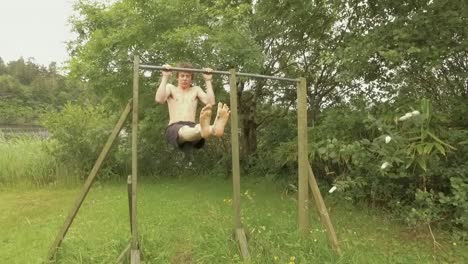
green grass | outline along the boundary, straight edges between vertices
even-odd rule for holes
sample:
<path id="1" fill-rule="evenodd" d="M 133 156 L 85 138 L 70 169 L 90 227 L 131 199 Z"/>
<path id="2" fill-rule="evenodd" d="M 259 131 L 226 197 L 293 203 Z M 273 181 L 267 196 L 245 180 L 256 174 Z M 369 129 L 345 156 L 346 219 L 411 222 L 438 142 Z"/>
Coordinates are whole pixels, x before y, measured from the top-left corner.
<path id="1" fill-rule="evenodd" d="M 275 184 L 242 180 L 242 205 L 243 221 L 250 233 L 249 248 L 254 263 L 465 263 L 468 259 L 468 247 L 438 237 L 443 249 L 433 250 L 431 237 L 425 232 L 414 233 L 389 220 L 377 210 L 359 209 L 337 199 L 326 200 L 344 254 L 338 258 L 329 247 L 323 230 L 313 209 L 311 212 L 311 230 L 307 238 L 302 238 L 296 231 L 296 203 L 294 197 L 286 195 Z M 143 263 L 240 263 L 240 256 L 236 243 L 231 239 L 232 231 L 231 183 L 227 180 L 198 178 L 192 179 L 185 178 L 181 180 L 171 179 L 140 181 L 138 189 L 138 229 L 140 236 Z M 48 249 L 72 206 L 79 189 L 51 188 L 31 191 L 12 190 L 0 192 L 0 254 L 2 263 L 40 263 L 46 256 Z M 123 183 L 95 184 L 91 190 L 67 235 L 58 254 L 58 263 L 113 263 L 130 240 L 127 193 L 124 181 Z"/>
<path id="2" fill-rule="evenodd" d="M 0 134 L 0 187 L 3 188 L 21 187 L 19 188 L 42 187 L 50 184 L 69 185 L 76 185 L 80 178 L 74 173 L 69 171 L 65 166 L 58 164 L 52 156 L 44 150 L 55 143 L 52 141 L 48 141 L 29 136 L 18 137 L 7 140 Z"/>
<path id="3" fill-rule="evenodd" d="M 10 186 L 18 182 L 42 182 L 41 176 L 50 173 L 46 172 L 50 159 L 41 149 L 42 143 L 41 141 L 36 139 L 20 138 L 9 140 L 7 141 L 0 137 L 0 184 Z"/>

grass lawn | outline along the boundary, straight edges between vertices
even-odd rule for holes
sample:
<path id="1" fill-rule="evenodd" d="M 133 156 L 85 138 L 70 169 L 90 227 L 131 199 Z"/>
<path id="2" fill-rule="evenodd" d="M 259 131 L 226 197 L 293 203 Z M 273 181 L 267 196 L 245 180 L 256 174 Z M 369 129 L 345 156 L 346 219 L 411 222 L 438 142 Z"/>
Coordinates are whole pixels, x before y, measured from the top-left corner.
<path id="1" fill-rule="evenodd" d="M 325 233 L 315 212 L 311 209 L 311 231 L 306 239 L 297 234 L 296 222 L 297 214 L 295 196 L 283 194 L 280 188 L 269 182 L 242 181 L 242 205 L 243 221 L 250 233 L 249 248 L 254 263 L 468 263 L 468 248 L 437 235 L 442 247 L 434 250 L 431 237 L 425 228 L 416 233 L 390 220 L 380 210 L 356 208 L 342 199 L 325 197 L 343 253 L 341 257 L 336 257 L 328 245 Z M 142 263 L 241 263 L 237 244 L 231 240 L 232 229 L 231 180 L 196 178 L 180 179 L 140 180 L 138 188 L 138 230 L 141 238 Z M 45 259 L 48 250 L 73 204 L 81 187 L 71 188 L 52 188 L 37 190 L 0 190 L 0 263 L 40 263 Z M 58 263 L 113 263 L 130 240 L 127 193 L 125 182 L 101 184 L 97 183 L 93 186 L 69 231 L 58 254 Z M 333 196 L 339 196 L 340 192 L 335 192 Z"/>

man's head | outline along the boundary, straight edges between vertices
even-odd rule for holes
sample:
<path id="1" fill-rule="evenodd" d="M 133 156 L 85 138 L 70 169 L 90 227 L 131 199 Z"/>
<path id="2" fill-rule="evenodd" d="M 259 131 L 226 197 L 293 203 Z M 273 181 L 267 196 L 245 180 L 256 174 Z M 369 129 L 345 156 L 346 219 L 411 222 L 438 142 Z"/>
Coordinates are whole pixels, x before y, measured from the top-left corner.
<path id="1" fill-rule="evenodd" d="M 178 86 L 182 88 L 183 89 L 187 89 L 191 87 L 192 83 L 193 74 L 190 72 L 177 72 L 176 75 L 176 77 L 178 81 Z M 182 68 L 193 68 L 193 66 L 189 63 L 180 63 L 175 67 Z"/>

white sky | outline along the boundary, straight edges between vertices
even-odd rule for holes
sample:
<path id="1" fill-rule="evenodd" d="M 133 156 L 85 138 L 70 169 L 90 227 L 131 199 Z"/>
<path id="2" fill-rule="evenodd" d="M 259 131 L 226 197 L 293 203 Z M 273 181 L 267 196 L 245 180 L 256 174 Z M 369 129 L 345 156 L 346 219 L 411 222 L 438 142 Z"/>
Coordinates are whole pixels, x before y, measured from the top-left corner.
<path id="1" fill-rule="evenodd" d="M 25 60 L 31 57 L 35 58 L 35 63 L 47 66 L 53 61 L 61 65 L 68 59 L 68 55 L 65 42 L 72 39 L 73 35 L 70 31 L 70 26 L 67 19 L 73 14 L 72 6 L 75 0 L 0 0 L 0 56 L 5 63 L 23 57 Z M 96 0 L 103 2 L 109 2 L 104 0 Z"/>

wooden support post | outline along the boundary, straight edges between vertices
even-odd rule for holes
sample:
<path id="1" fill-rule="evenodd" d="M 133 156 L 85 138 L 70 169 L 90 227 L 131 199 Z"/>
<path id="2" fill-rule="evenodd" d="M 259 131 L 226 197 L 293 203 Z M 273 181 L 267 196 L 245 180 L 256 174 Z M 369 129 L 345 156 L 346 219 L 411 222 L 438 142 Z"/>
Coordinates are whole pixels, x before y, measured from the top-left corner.
<path id="1" fill-rule="evenodd" d="M 234 225 L 235 235 L 240 244 L 240 250 L 244 261 L 249 261 L 250 257 L 248 249 L 246 236 L 242 224 L 241 220 L 240 197 L 240 172 L 239 149 L 238 109 L 237 94 L 237 87 L 236 74 L 235 69 L 230 69 L 230 90 L 231 132 L 232 160 L 233 188 L 233 196 L 234 218 Z"/>
<path id="2" fill-rule="evenodd" d="M 131 264 L 136 264 L 140 263 L 140 254 L 139 249 L 133 250 L 132 248 L 131 253 Z"/>
<path id="3" fill-rule="evenodd" d="M 131 231 L 132 235 L 131 258 L 131 264 L 138 263 L 140 259 L 139 255 L 139 251 L 137 225 L 137 184 L 138 162 L 138 117 L 139 109 L 138 111 L 139 103 L 139 56 L 135 55 L 134 58 L 133 73 L 133 101 L 132 136 L 132 188 L 131 211 Z"/>
<path id="4" fill-rule="evenodd" d="M 307 91 L 305 78 L 300 78 L 297 87 L 297 99 L 298 97 L 297 106 L 298 130 L 298 227 L 300 232 L 305 235 L 309 229 L 308 206 L 308 172 L 307 168 L 308 160 L 308 152 L 307 129 Z"/>
<path id="5" fill-rule="evenodd" d="M 234 229 L 242 228 L 241 220 L 240 201 L 240 169 L 239 152 L 238 115 L 237 88 L 235 70 L 232 68 L 230 78 L 230 106 L 231 116 L 230 114 L 231 122 L 231 136 L 232 158 L 233 189 L 233 195 L 234 217 Z"/>
<path id="6" fill-rule="evenodd" d="M 130 232 L 132 229 L 132 176 L 130 175 L 128 175 L 127 179 L 127 183 L 128 203 L 129 213 L 130 227 Z M 120 264 L 124 262 L 125 258 L 127 257 L 129 253 L 131 248 L 132 243 L 131 241 L 128 245 L 122 252 L 119 256 L 116 262 L 116 264 Z"/>
<path id="7" fill-rule="evenodd" d="M 324 202 L 317 183 L 310 163 L 308 163 L 309 177 L 309 185 L 313 195 L 315 204 L 320 217 L 322 224 L 326 227 L 327 236 L 331 245 L 333 249 L 337 255 L 341 255 L 341 250 L 340 250 L 336 234 L 327 210 L 326 206 Z"/>
<path id="8" fill-rule="evenodd" d="M 113 130 L 96 161 L 88 177 L 75 202 L 75 206 L 73 207 L 64 223 L 55 240 L 49 250 L 46 262 L 50 262 L 55 258 L 56 252 L 64 238 L 67 232 L 80 208 L 85 198 L 88 193 L 97 174 L 113 143 L 117 137 L 127 118 L 132 108 L 132 102 L 130 101 L 125 108 Z"/>
<path id="9" fill-rule="evenodd" d="M 131 241 L 122 252 L 119 256 L 116 261 L 116 264 L 121 264 L 125 262 L 126 257 L 128 257 L 128 253 L 130 252 L 131 245 Z"/>
<path id="10" fill-rule="evenodd" d="M 132 231 L 132 177 L 130 174 L 127 179 L 127 189 L 128 197 L 129 213 L 130 227 L 130 231 Z"/>
<path id="11" fill-rule="evenodd" d="M 236 238 L 239 243 L 240 251 L 244 261 L 244 263 L 248 263 L 250 260 L 250 253 L 249 253 L 247 240 L 245 232 L 243 228 L 237 228 L 235 232 Z"/>

